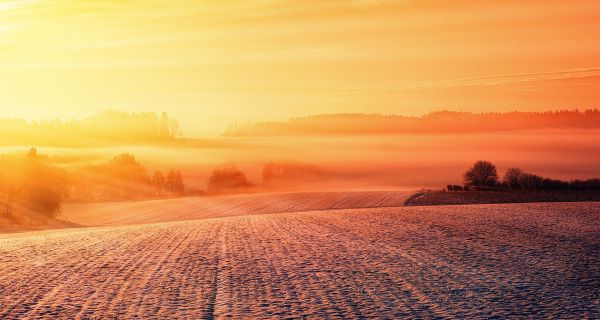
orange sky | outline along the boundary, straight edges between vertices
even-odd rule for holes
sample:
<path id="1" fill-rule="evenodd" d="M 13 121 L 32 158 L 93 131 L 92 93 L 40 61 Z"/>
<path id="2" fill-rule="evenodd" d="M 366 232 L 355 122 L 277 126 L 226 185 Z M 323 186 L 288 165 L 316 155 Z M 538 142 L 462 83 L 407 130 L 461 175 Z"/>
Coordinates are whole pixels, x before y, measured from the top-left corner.
<path id="1" fill-rule="evenodd" d="M 446 108 L 471 111 L 532 110 L 600 106 L 600 1 L 420 1 L 416 0 L 292 1 L 261 0 L 257 1 L 57 0 L 0 0 L 0 117 L 84 117 L 105 109 L 167 111 L 180 118 L 185 135 L 217 134 L 232 122 L 278 119 L 307 114 L 339 112 L 372 112 L 413 114 Z"/>

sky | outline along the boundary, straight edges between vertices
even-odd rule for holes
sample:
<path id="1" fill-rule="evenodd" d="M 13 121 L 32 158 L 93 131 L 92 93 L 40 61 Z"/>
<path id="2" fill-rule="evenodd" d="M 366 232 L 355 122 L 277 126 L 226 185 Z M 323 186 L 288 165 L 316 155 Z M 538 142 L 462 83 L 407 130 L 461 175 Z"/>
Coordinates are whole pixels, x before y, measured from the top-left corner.
<path id="1" fill-rule="evenodd" d="M 185 136 L 217 135 L 230 124 L 266 120 L 283 120 L 290 117 L 321 113 L 359 112 L 416 115 L 443 109 L 483 112 L 487 111 L 538 110 L 600 107 L 600 1 L 478 1 L 360 0 L 320 1 L 310 0 L 286 1 L 265 0 L 247 1 L 153 0 L 0 0 L 0 117 L 43 118 L 83 118 L 107 109 L 126 111 L 166 111 L 180 119 Z"/>

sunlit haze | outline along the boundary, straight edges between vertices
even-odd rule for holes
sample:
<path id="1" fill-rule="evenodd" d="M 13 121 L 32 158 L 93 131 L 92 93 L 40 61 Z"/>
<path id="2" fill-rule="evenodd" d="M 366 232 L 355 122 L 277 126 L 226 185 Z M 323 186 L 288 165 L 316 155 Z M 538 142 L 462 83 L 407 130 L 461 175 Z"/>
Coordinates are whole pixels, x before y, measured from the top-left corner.
<path id="1" fill-rule="evenodd" d="M 538 110 L 593 107 L 600 105 L 600 44 L 600 3 L 593 1 L 397 1 L 375 0 L 334 1 L 212 1 L 100 0 L 78 1 L 56 0 L 0 0 L 0 117 L 41 118 L 85 118 L 107 109 L 126 111 L 166 111 L 180 120 L 184 133 L 191 136 L 216 135 L 230 124 L 250 121 L 279 120 L 316 113 L 369 112 L 417 115 L 440 109 L 476 111 Z"/>
<path id="2" fill-rule="evenodd" d="M 600 313 L 600 1 L 507 0 L 0 0 L 0 319 L 593 319 Z"/>

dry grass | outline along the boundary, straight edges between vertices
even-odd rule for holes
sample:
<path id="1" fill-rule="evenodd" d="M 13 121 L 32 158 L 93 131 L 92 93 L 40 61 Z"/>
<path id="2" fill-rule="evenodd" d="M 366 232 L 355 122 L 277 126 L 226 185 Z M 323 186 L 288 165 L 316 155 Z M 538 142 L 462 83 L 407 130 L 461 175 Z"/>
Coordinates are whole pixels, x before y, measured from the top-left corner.
<path id="1" fill-rule="evenodd" d="M 557 203 L 355 209 L 207 217 L 203 219 L 145 224 L 71 229 L 7 235 L 0 239 L 0 319 L 35 318 L 283 318 L 376 318 L 491 317 L 592 318 L 600 314 L 600 304 L 597 289 L 600 283 L 600 203 Z M 324 194 L 321 198 L 300 202 L 307 207 L 360 202 L 371 196 L 360 194 L 344 200 Z M 184 216 L 186 206 L 195 211 L 191 200 L 163 216 L 167 206 L 158 208 L 151 221 Z M 245 206 L 259 206 L 253 201 L 240 201 L 238 207 L 227 205 L 227 210 L 241 210 Z M 136 213 L 124 222 L 131 222 L 141 219 Z M 298 206 L 280 205 L 289 210 Z"/>

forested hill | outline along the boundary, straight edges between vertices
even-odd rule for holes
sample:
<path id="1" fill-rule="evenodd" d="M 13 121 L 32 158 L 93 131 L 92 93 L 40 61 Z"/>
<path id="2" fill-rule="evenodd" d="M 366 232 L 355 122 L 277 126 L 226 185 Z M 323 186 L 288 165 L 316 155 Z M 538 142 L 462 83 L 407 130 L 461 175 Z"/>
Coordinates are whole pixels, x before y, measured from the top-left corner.
<path id="1" fill-rule="evenodd" d="M 0 119 L 0 136 L 4 137 L 1 145 L 8 146 L 20 146 L 24 145 L 39 146 L 97 146 L 127 144 L 151 144 L 174 140 L 181 136 L 181 131 L 177 120 L 166 113 L 158 114 L 154 112 L 126 113 L 128 112 L 106 111 L 95 116 L 80 120 L 70 120 L 66 121 L 57 119 L 53 120 L 29 121 L 18 119 Z"/>
<path id="2" fill-rule="evenodd" d="M 262 122 L 232 125 L 221 135 L 226 136 L 267 136 L 290 135 L 355 135 L 390 134 L 463 133 L 488 132 L 515 130 L 577 128 L 600 128 L 600 109 L 591 109 L 586 111 L 573 110 L 538 112 L 476 113 L 448 111 L 433 112 L 419 117 L 412 117 L 397 115 L 369 114 L 354 113 L 346 114 L 329 114 L 292 118 L 284 122 Z"/>

